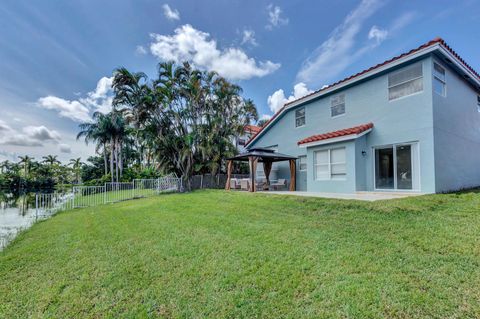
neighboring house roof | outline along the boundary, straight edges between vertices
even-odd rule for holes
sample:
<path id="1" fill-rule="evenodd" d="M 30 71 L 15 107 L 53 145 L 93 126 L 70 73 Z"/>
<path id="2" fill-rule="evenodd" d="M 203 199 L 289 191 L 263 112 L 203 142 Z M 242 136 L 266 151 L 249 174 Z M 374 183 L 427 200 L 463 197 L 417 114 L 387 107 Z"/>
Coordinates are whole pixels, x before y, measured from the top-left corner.
<path id="1" fill-rule="evenodd" d="M 244 128 L 246 133 L 247 132 L 248 132 L 256 134 L 257 133 L 261 130 L 261 127 L 253 125 L 246 125 Z"/>
<path id="2" fill-rule="evenodd" d="M 447 61 L 453 63 L 465 72 L 464 77 L 467 81 L 472 81 L 476 86 L 480 90 L 480 74 L 469 65 L 441 38 L 438 37 L 414 49 L 378 64 L 365 70 L 336 82 L 321 89 L 293 101 L 288 102 L 278 111 L 271 118 L 246 144 L 247 146 L 268 129 L 277 118 L 287 110 L 291 108 L 307 102 L 326 94 L 332 93 L 334 91 L 356 82 L 377 74 L 397 65 L 411 60 L 425 54 L 438 50 L 446 56 Z"/>
<path id="3" fill-rule="evenodd" d="M 373 123 L 368 123 L 362 125 L 330 132 L 320 134 L 311 136 L 301 140 L 297 142 L 298 145 L 302 145 L 307 144 L 328 140 L 335 138 L 342 138 L 342 140 L 352 139 L 367 133 L 374 127 Z"/>

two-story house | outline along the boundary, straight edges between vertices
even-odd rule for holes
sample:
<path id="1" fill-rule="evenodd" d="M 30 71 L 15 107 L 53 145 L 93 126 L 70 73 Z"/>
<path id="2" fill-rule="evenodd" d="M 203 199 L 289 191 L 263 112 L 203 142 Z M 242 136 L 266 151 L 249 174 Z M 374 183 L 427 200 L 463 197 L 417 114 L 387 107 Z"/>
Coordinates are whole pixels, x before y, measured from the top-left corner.
<path id="1" fill-rule="evenodd" d="M 246 143 L 256 134 L 260 131 L 261 127 L 253 125 L 247 125 L 244 127 L 244 131 L 242 135 L 238 136 L 234 139 L 234 144 L 236 147 L 239 153 L 243 153 L 246 149 L 245 148 Z"/>
<path id="2" fill-rule="evenodd" d="M 359 191 L 388 191 L 434 193 L 472 187 L 480 185 L 480 77 L 443 39 L 437 38 L 421 46 L 285 105 L 272 118 L 247 144 L 247 148 L 272 148 L 279 152 L 297 156 L 296 189 L 302 191 L 351 193 Z M 277 163 L 278 178 L 289 178 L 290 174 L 288 164 Z"/>

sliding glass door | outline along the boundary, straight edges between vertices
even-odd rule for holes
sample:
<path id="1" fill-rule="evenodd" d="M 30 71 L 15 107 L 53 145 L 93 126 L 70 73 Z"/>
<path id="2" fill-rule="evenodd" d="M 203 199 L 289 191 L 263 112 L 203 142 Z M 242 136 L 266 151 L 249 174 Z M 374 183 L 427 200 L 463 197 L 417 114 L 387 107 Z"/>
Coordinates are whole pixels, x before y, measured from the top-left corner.
<path id="1" fill-rule="evenodd" d="M 418 144 L 416 143 L 412 143 L 410 144 L 400 144 L 381 147 L 375 149 L 375 189 L 382 190 L 415 190 L 419 189 L 418 176 L 418 150 L 417 152 Z"/>

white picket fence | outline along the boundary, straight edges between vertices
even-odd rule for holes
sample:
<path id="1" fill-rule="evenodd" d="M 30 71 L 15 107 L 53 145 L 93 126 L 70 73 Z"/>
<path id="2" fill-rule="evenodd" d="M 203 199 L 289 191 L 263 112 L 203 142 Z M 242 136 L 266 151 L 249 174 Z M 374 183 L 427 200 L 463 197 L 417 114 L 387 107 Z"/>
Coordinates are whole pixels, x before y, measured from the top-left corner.
<path id="1" fill-rule="evenodd" d="M 73 187 L 72 191 L 67 193 L 36 194 L 36 209 L 37 215 L 51 215 L 59 211 L 77 208 L 94 206 L 122 201 L 132 199 L 152 196 L 167 192 L 178 192 L 183 190 L 182 179 L 174 175 L 171 175 L 156 179 L 136 179 L 131 182 L 105 183 L 103 186 L 77 186 Z"/>

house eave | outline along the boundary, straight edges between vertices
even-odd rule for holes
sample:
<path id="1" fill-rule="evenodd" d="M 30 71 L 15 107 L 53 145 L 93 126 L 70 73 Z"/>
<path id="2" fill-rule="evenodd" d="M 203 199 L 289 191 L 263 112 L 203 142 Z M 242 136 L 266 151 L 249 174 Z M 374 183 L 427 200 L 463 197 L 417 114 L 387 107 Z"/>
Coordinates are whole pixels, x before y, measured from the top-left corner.
<path id="1" fill-rule="evenodd" d="M 372 131 L 372 129 L 370 129 L 358 134 L 353 134 L 332 138 L 318 141 L 306 143 L 299 144 L 298 146 L 301 148 L 305 148 L 330 144 L 354 140 Z"/>

